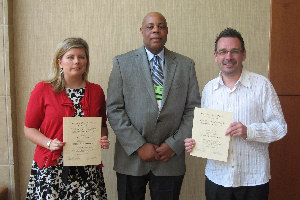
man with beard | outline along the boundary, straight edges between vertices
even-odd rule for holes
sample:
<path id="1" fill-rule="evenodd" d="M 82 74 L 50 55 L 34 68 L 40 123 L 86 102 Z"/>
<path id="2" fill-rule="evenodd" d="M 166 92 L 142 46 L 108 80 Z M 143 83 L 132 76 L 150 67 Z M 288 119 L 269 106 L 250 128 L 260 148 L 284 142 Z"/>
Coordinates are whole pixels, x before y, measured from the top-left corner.
<path id="1" fill-rule="evenodd" d="M 224 162 L 208 159 L 205 173 L 206 177 L 205 190 L 207 200 L 267 200 L 269 191 L 270 167 L 268 148 L 268 144 L 285 136 L 287 131 L 287 126 L 283 116 L 282 111 L 278 97 L 272 85 L 268 79 L 260 75 L 248 71 L 244 68 L 242 63 L 246 58 L 246 52 L 243 39 L 239 32 L 231 28 L 227 28 L 218 35 L 215 42 L 215 49 L 214 53 L 215 61 L 218 65 L 220 69 L 219 77 L 208 82 L 202 92 L 201 106 L 204 108 L 227 111 L 233 112 L 233 121 L 228 128 L 225 134 L 231 136 L 228 154 L 227 162 Z M 191 152 L 195 144 L 194 139 L 186 138 L 185 143 L 187 152 Z"/>

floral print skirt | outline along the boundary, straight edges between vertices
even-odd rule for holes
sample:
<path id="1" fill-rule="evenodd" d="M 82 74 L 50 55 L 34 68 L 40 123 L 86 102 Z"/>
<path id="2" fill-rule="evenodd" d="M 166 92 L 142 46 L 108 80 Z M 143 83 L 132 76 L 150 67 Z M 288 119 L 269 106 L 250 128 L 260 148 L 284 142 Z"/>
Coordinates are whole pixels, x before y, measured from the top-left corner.
<path id="1" fill-rule="evenodd" d="M 107 200 L 107 196 L 106 191 L 102 169 L 97 166 L 71 167 L 72 168 L 67 175 L 67 181 L 63 183 L 62 174 L 64 169 L 63 165 L 62 156 L 58 160 L 58 165 L 40 169 L 34 160 L 32 164 L 31 175 L 30 175 L 26 198 L 27 200 L 31 199 L 38 200 L 49 200 L 64 199 L 68 200 L 72 199 L 93 200 Z M 80 172 L 80 167 L 84 174 Z"/>

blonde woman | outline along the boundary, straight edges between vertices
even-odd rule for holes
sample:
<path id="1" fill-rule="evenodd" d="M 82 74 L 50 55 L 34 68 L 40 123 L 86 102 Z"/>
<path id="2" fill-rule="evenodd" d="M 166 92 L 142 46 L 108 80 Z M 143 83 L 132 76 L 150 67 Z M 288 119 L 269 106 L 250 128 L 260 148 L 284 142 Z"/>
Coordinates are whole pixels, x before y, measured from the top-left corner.
<path id="1" fill-rule="evenodd" d="M 105 185 L 101 165 L 97 166 L 71 167 L 63 167 L 62 153 L 64 144 L 63 139 L 63 117 L 102 117 L 102 131 L 99 145 L 104 149 L 109 149 L 108 133 L 106 123 L 106 105 L 104 93 L 102 89 L 99 85 L 88 82 L 87 79 L 89 68 L 89 55 L 88 44 L 82 38 L 67 38 L 58 45 L 52 64 L 52 76 L 49 80 L 38 83 L 32 92 L 28 104 L 25 120 L 24 132 L 26 137 L 31 141 L 37 145 L 34 156 L 31 173 L 28 186 L 26 199 L 107 199 Z"/>

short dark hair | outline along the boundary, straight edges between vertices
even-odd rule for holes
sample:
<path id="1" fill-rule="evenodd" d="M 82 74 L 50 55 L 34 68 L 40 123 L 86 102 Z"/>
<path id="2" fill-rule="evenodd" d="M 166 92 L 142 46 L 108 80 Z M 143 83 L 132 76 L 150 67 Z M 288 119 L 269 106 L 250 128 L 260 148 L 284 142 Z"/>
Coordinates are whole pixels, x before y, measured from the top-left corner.
<path id="1" fill-rule="evenodd" d="M 217 44 L 220 38 L 224 37 L 228 37 L 237 38 L 239 39 L 241 43 L 241 47 L 243 52 L 245 51 L 244 41 L 243 38 L 240 33 L 236 30 L 232 28 L 229 27 L 225 29 L 216 37 L 215 44 L 215 53 L 217 50 Z"/>

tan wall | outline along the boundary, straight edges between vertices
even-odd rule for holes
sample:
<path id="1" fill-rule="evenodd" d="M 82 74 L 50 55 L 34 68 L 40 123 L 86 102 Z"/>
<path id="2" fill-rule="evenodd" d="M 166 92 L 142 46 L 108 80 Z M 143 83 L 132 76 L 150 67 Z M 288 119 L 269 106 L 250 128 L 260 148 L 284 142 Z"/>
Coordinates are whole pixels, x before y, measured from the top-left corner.
<path id="1" fill-rule="evenodd" d="M 101 85 L 106 92 L 108 79 L 112 66 L 112 60 L 115 55 L 140 47 L 143 41 L 139 32 L 141 21 L 145 14 L 151 11 L 158 11 L 164 14 L 168 21 L 169 31 L 167 47 L 172 50 L 193 58 L 196 64 L 196 70 L 201 91 L 206 82 L 218 75 L 218 70 L 213 58 L 214 41 L 216 34 L 226 27 L 230 26 L 242 31 L 246 43 L 247 55 L 245 66 L 251 70 L 267 76 L 268 71 L 269 49 L 270 2 L 266 0 L 242 0 L 238 1 L 234 0 L 221 1 L 217 0 L 187 0 L 183 1 L 171 0 L 154 0 L 150 1 L 140 0 L 55 0 L 14 0 L 13 3 L 14 49 L 12 53 L 14 57 L 15 82 L 17 119 L 13 124 L 14 129 L 13 137 L 18 143 L 18 161 L 19 166 L 17 174 L 19 178 L 16 185 L 20 185 L 16 191 L 20 190 L 20 199 L 24 199 L 25 195 L 35 146 L 24 137 L 23 130 L 24 118 L 27 104 L 30 93 L 34 86 L 38 81 L 46 78 L 49 72 L 50 65 L 57 43 L 68 37 L 74 36 L 86 39 L 90 46 L 90 54 L 91 64 L 89 80 Z M 181 199 L 204 199 L 204 173 L 205 159 L 187 156 L 187 171 L 181 194 Z M 105 177 L 109 199 L 116 200 L 116 180 L 115 173 L 112 169 L 115 136 L 110 128 L 112 144 L 110 150 L 104 151 L 103 156 Z M 3 131 L 2 124 L 6 125 L 3 112 L 0 118 L 1 129 L 0 137 L 5 139 L 5 147 L 1 147 L 0 170 L 0 180 L 9 184 L 12 180 L 3 173 L 10 168 L 7 150 L 12 142 L 7 139 L 9 131 Z M 1 57 L 0 66 L 1 73 L 0 98 L 1 109 L 6 104 L 9 94 L 3 92 L 3 79 L 6 84 L 8 79 L 3 78 L 3 62 Z M 4 35 L 7 25 L 2 24 L 3 10 L 1 6 L 0 11 L 1 26 L 0 31 L 0 54 L 3 58 L 4 50 L 1 42 L 7 40 Z"/>
<path id="2" fill-rule="evenodd" d="M 16 117 L 14 111 L 14 103 L 15 99 L 14 86 L 13 55 L 13 48 L 12 15 L 12 1 L 6 0 L 0 0 L 0 108 L 1 112 L 0 117 L 0 180 L 0 186 L 4 186 L 9 188 L 8 195 L 10 199 L 14 199 L 15 183 L 15 172 L 17 169 L 14 160 L 14 155 L 16 155 L 16 144 L 17 140 L 13 140 L 13 133 L 16 133 L 15 129 L 12 125 Z"/>

